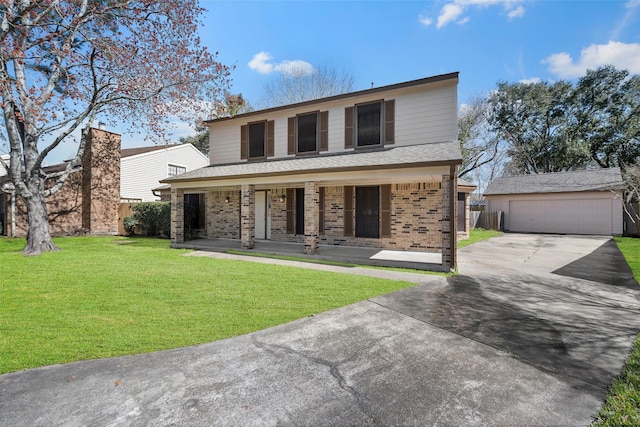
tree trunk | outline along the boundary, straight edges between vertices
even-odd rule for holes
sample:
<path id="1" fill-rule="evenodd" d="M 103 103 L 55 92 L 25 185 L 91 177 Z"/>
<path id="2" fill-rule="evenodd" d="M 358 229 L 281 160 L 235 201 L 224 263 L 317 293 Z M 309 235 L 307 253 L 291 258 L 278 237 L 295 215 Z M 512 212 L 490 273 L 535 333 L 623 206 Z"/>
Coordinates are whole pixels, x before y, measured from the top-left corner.
<path id="1" fill-rule="evenodd" d="M 38 255 L 43 252 L 60 250 L 53 243 L 50 235 L 47 211 L 44 196 L 38 192 L 31 197 L 23 199 L 27 207 L 28 217 L 28 226 L 27 243 L 25 247 L 21 252 L 25 255 Z"/>

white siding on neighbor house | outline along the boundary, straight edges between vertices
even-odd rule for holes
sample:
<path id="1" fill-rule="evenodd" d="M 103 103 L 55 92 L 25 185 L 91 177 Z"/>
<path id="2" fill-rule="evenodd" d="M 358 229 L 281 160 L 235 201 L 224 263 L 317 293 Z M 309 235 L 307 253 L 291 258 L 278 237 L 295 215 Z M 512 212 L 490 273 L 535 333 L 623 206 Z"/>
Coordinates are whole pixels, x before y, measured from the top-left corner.
<path id="1" fill-rule="evenodd" d="M 344 148 L 344 122 L 345 108 L 360 103 L 378 100 L 395 100 L 395 145 L 410 145 L 457 140 L 457 85 L 451 82 L 440 82 L 428 86 L 410 87 L 372 94 L 349 97 L 333 101 L 310 105 L 300 109 L 286 109 L 215 123 L 210 126 L 210 152 L 211 164 L 223 164 L 240 162 L 240 126 L 250 122 L 265 120 L 274 120 L 275 124 L 274 132 L 275 144 L 274 150 L 275 158 L 289 157 L 287 144 L 288 118 L 297 114 L 316 111 L 328 111 L 328 153 L 334 153 L 354 150 Z"/>
<path id="2" fill-rule="evenodd" d="M 167 178 L 169 164 L 185 167 L 189 171 L 209 165 L 208 158 L 191 145 L 178 145 L 121 159 L 121 199 L 136 199 L 144 201 L 154 201 L 160 199 L 152 194 L 152 189 L 160 186 L 159 180 Z"/>
<path id="3" fill-rule="evenodd" d="M 503 211 L 505 216 L 504 221 L 504 227 L 506 231 L 573 234 L 616 235 L 622 234 L 622 227 L 623 211 L 621 198 L 612 192 L 600 191 L 594 192 L 556 193 L 487 196 L 487 211 Z"/>

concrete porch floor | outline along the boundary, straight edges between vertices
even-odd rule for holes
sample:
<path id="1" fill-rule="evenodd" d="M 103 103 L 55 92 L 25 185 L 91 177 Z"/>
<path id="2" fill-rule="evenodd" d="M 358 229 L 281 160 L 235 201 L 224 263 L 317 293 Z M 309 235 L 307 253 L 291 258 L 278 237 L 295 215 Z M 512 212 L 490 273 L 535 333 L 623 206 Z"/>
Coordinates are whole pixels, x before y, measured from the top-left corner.
<path id="1" fill-rule="evenodd" d="M 250 250 L 242 249 L 240 240 L 212 239 L 198 239 L 177 243 L 171 243 L 172 248 L 190 249 L 217 252 L 240 251 L 251 253 L 259 253 L 282 256 L 292 256 L 316 260 L 383 267 L 400 268 L 434 271 L 449 271 L 442 266 L 442 257 L 440 253 L 435 253 L 416 251 L 403 251 L 375 248 L 354 247 L 350 246 L 320 245 L 318 255 L 308 255 L 304 253 L 304 243 L 292 243 L 276 242 L 268 240 L 256 240 L 254 248 Z"/>

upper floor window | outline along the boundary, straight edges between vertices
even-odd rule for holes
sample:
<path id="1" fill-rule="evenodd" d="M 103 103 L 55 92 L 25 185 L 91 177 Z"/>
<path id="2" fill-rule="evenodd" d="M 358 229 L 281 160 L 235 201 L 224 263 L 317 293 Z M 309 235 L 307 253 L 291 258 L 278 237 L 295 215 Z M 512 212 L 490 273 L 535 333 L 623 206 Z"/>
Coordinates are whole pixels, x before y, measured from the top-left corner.
<path id="1" fill-rule="evenodd" d="M 186 167 L 172 164 L 168 164 L 168 169 L 167 176 L 169 177 L 173 177 L 179 175 L 180 175 L 186 172 Z"/>
<path id="2" fill-rule="evenodd" d="M 249 124 L 249 147 L 248 158 L 260 158 L 265 157 L 266 148 L 265 145 L 265 122 L 255 123 Z"/>
<path id="3" fill-rule="evenodd" d="M 388 100 L 386 101 L 378 101 L 355 105 L 357 106 L 345 108 L 345 148 L 362 147 L 374 147 L 394 143 L 395 135 L 395 100 Z"/>
<path id="4" fill-rule="evenodd" d="M 356 120 L 357 146 L 381 145 L 382 123 L 381 119 L 382 115 L 382 102 L 374 102 L 376 103 L 365 104 L 356 106 Z"/>
<path id="5" fill-rule="evenodd" d="M 274 156 L 274 121 L 260 121 L 241 126 L 241 159 L 263 159 Z"/>
<path id="6" fill-rule="evenodd" d="M 288 118 L 288 154 L 312 154 L 328 150 L 328 111 L 323 112 L 317 112 L 300 114 L 295 117 Z"/>

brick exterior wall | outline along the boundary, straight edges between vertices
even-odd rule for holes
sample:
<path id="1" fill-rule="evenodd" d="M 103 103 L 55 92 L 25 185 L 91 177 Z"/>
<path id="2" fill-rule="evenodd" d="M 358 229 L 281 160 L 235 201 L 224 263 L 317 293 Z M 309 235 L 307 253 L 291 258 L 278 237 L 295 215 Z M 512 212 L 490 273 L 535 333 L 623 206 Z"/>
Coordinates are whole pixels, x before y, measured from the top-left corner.
<path id="1" fill-rule="evenodd" d="M 206 222 L 207 238 L 212 239 L 240 239 L 240 191 L 209 191 L 207 195 L 207 217 Z"/>
<path id="2" fill-rule="evenodd" d="M 318 249 L 313 243 L 316 239 L 319 244 L 339 245 L 421 251 L 439 253 L 443 247 L 443 182 L 429 182 L 391 185 L 391 238 L 361 238 L 344 236 L 344 187 L 338 186 L 324 187 L 325 196 L 324 211 L 324 231 L 319 233 L 318 209 L 305 209 L 306 224 L 312 224 L 312 228 L 305 227 L 305 235 L 287 234 L 287 203 L 279 199 L 286 194 L 286 187 L 275 187 L 270 189 L 271 223 L 271 241 L 288 242 L 305 244 L 305 250 L 313 251 Z M 236 238 L 239 228 L 238 191 L 214 191 L 207 212 L 207 233 L 210 238 Z M 305 202 L 313 206 L 313 201 L 319 198 L 317 185 L 313 182 L 305 184 L 305 198 L 311 193 L 311 198 Z M 228 194 L 231 202 L 225 205 L 224 198 Z M 294 221 L 296 217 L 294 209 L 293 215 Z M 294 199 L 293 204 L 295 210 L 296 203 Z M 252 209 L 249 213 L 255 216 Z"/>
<path id="3" fill-rule="evenodd" d="M 82 161 L 82 167 L 72 173 L 58 191 L 46 199 L 47 211 L 49 220 L 50 232 L 54 236 L 90 233 L 91 234 L 118 234 L 118 207 L 120 199 L 120 135 L 98 129 L 89 129 L 86 136 L 87 144 Z M 26 236 L 28 224 L 26 208 L 20 197 L 16 196 L 15 216 L 16 236 Z M 10 196 L 2 194 L 6 197 L 5 228 L 4 233 L 9 236 L 11 224 L 11 215 Z M 45 181 L 46 188 L 54 186 L 56 177 Z"/>
<path id="4" fill-rule="evenodd" d="M 344 187 L 325 187 L 325 220 L 324 233 L 320 237 L 320 243 L 325 244 L 382 248 L 404 250 L 417 250 L 429 252 L 441 252 L 442 191 L 440 182 L 427 182 L 423 183 L 401 184 L 391 184 L 391 238 L 369 238 L 347 237 L 343 236 L 344 220 Z"/>

